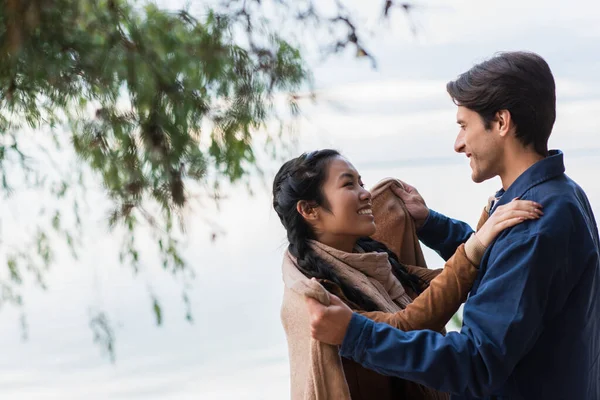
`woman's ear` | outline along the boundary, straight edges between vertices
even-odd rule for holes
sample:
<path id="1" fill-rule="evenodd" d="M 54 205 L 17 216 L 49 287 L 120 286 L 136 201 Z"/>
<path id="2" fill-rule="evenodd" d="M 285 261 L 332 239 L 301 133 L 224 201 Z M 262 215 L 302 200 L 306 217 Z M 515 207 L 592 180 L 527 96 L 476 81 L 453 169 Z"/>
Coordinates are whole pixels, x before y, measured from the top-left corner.
<path id="1" fill-rule="evenodd" d="M 304 200 L 300 200 L 297 204 L 297 211 L 305 220 L 310 221 L 314 221 L 318 219 L 318 207 L 315 206 Z"/>

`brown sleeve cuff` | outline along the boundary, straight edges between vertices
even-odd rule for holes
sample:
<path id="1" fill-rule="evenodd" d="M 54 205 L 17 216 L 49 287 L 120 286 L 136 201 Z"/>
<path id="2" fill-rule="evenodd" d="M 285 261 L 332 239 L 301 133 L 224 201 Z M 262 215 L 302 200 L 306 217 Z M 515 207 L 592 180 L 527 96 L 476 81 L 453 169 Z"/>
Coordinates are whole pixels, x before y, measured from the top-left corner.
<path id="1" fill-rule="evenodd" d="M 465 252 L 467 257 L 474 265 L 479 266 L 482 258 L 487 248 L 485 247 L 477 237 L 474 232 L 470 237 L 465 244 Z"/>

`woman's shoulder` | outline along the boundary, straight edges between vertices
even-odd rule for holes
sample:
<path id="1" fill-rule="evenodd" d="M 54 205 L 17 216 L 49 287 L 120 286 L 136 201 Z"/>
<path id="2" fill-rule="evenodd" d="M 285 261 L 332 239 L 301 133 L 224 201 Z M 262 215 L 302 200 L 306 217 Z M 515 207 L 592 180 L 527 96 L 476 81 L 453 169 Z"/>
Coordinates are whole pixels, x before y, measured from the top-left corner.
<path id="1" fill-rule="evenodd" d="M 315 299 L 324 304 L 329 304 L 330 301 L 327 289 L 322 284 L 319 280 L 312 279 L 299 270 L 295 259 L 287 250 L 284 256 L 282 266 L 282 275 L 285 288 L 294 293 L 301 296 L 307 296 Z"/>

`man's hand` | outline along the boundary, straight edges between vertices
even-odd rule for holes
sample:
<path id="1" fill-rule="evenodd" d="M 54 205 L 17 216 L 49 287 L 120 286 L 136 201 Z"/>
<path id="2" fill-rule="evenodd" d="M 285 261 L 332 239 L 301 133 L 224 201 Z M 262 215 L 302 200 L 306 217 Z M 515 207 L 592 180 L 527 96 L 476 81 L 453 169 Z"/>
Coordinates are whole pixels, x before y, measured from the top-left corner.
<path id="1" fill-rule="evenodd" d="M 310 318 L 311 334 L 313 338 L 322 342 L 333 345 L 341 345 L 345 336 L 349 324 L 352 317 L 352 310 L 335 295 L 330 294 L 331 302 L 329 306 L 325 306 L 318 301 L 309 297 L 305 297 Z"/>
<path id="2" fill-rule="evenodd" d="M 393 192 L 401 199 L 402 199 L 415 223 L 417 229 L 422 227 L 429 214 L 429 210 L 423 198 L 415 188 L 408 184 L 402 181 L 400 181 L 404 187 L 404 190 L 396 185 L 392 185 Z"/>

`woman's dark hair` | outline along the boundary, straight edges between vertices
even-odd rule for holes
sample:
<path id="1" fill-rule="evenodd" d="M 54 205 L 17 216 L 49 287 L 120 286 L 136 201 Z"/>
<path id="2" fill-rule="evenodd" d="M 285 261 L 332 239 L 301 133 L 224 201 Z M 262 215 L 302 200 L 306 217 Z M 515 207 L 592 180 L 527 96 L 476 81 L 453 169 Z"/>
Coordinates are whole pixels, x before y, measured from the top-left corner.
<path id="1" fill-rule="evenodd" d="M 488 60 L 476 65 L 453 81 L 447 83 L 447 90 L 455 103 L 477 112 L 483 120 L 485 128 L 489 130 L 497 112 L 501 110 L 508 110 L 516 128 L 516 136 L 524 146 L 532 145 L 537 153 L 544 156 L 548 154 L 548 141 L 556 116 L 556 105 L 555 82 L 549 66 L 545 60 L 537 54 L 528 52 L 506 52 L 499 54 Z"/>
<path id="2" fill-rule="evenodd" d="M 275 176 L 273 186 L 273 206 L 287 232 L 290 253 L 297 259 L 299 269 L 308 277 L 328 280 L 339 286 L 346 297 L 362 309 L 368 311 L 378 311 L 376 304 L 359 290 L 345 281 L 336 274 L 326 261 L 320 258 L 310 246 L 308 241 L 316 238 L 311 227 L 297 211 L 297 203 L 302 200 L 327 208 L 327 201 L 322 192 L 322 186 L 327 178 L 328 164 L 334 158 L 341 155 L 338 151 L 326 149 L 303 154 L 298 157 L 286 162 Z M 360 238 L 357 244 L 366 252 L 387 252 L 392 267 L 392 271 L 402 284 L 407 286 L 417 293 L 420 293 L 423 282 L 417 277 L 409 273 L 404 265 L 399 262 L 395 254 L 383 244 L 371 238 Z"/>

